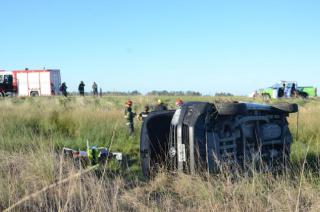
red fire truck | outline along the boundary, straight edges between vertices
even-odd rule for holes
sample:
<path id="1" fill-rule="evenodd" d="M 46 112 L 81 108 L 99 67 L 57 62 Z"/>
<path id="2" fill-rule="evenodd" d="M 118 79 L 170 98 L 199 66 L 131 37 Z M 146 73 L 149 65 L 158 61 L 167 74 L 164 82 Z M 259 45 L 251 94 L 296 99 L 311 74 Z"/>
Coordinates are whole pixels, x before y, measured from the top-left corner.
<path id="1" fill-rule="evenodd" d="M 47 96 L 54 95 L 59 93 L 59 88 L 61 81 L 60 70 L 56 69 L 32 70 L 25 69 L 25 70 L 0 71 L 0 92 L 2 96 Z"/>

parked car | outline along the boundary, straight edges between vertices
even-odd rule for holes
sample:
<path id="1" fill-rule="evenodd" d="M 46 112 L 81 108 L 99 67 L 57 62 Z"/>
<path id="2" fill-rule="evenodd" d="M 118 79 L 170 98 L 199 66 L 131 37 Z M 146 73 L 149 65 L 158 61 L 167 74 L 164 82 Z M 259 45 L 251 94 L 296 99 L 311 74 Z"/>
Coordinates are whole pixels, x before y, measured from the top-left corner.
<path id="1" fill-rule="evenodd" d="M 141 149 L 141 161 L 143 173 L 147 178 L 157 173 L 158 168 L 161 167 L 173 171 L 180 171 L 192 174 L 205 171 L 211 173 L 216 173 L 220 171 L 225 167 L 244 171 L 254 168 L 260 171 L 274 171 L 279 170 L 286 166 L 289 160 L 292 137 L 288 125 L 287 118 L 290 113 L 294 113 L 298 111 L 298 106 L 294 104 L 264 105 L 249 103 L 224 103 L 194 102 L 189 102 L 182 105 L 181 109 L 168 111 L 152 112 L 143 124 L 141 132 L 140 151 Z"/>

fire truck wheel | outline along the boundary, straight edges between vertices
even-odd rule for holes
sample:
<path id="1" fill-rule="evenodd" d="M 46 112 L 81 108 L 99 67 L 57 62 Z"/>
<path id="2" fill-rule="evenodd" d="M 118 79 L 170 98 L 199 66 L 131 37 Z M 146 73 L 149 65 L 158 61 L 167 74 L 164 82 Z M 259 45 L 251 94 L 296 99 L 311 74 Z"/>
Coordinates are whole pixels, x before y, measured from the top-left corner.
<path id="1" fill-rule="evenodd" d="M 39 93 L 36 91 L 31 91 L 30 94 L 30 96 L 34 97 L 39 96 Z"/>

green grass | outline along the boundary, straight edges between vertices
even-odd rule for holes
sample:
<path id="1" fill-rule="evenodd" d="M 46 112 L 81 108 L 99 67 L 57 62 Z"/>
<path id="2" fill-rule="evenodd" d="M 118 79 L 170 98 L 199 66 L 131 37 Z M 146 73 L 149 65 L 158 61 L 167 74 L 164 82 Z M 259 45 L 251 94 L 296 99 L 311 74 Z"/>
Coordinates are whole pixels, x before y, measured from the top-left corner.
<path id="1" fill-rule="evenodd" d="M 48 190 L 18 206 L 16 210 L 62 210 L 70 211 L 87 210 L 91 211 L 122 210 L 167 210 L 171 211 L 184 210 L 218 210 L 254 211 L 267 210 L 285 211 L 290 210 L 319 210 L 320 174 L 319 164 L 320 148 L 320 123 L 318 119 L 320 112 L 320 99 L 300 100 L 290 100 L 300 105 L 299 122 L 299 133 L 297 134 L 296 115 L 292 115 L 289 119 L 290 127 L 294 137 L 291 156 L 294 167 L 291 173 L 282 176 L 258 175 L 250 178 L 240 177 L 234 181 L 229 174 L 212 176 L 208 179 L 197 176 L 188 176 L 181 174 L 173 177 L 163 172 L 151 182 L 144 182 L 140 171 L 139 148 L 140 123 L 136 120 L 135 124 L 136 132 L 132 137 L 128 136 L 123 113 L 123 106 L 128 97 L 115 97 L 111 96 L 102 98 L 84 97 L 86 98 L 73 97 L 10 98 L 1 100 L 0 125 L 0 211 L 19 201 L 20 199 L 56 182 L 74 175 L 77 171 L 70 162 L 61 160 L 61 150 L 64 146 L 77 149 L 85 149 L 87 139 L 93 145 L 105 146 L 110 147 L 112 151 L 118 151 L 123 152 L 125 160 L 122 164 L 112 163 L 104 170 L 100 170 L 99 177 L 93 172 L 74 179 L 64 184 Z M 140 112 L 146 104 L 153 105 L 159 97 L 147 97 L 137 96 L 132 98 L 134 102 L 134 110 Z M 184 97 L 184 101 L 253 101 L 243 97 L 222 98 L 204 97 Z M 168 103 L 169 107 L 174 108 L 175 97 L 162 97 L 163 102 Z"/>

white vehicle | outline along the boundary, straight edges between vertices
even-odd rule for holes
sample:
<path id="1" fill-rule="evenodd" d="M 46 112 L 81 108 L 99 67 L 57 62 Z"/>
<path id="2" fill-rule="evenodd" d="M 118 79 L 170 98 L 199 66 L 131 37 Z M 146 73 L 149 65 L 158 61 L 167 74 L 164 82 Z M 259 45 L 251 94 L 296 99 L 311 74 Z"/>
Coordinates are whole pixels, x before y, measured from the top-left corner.
<path id="1" fill-rule="evenodd" d="M 0 91 L 3 96 L 11 95 L 24 96 L 48 96 L 55 95 L 59 93 L 59 88 L 61 81 L 60 70 L 56 69 L 47 69 L 43 70 L 17 70 L 6 72 L 8 71 L 0 71 Z"/>

